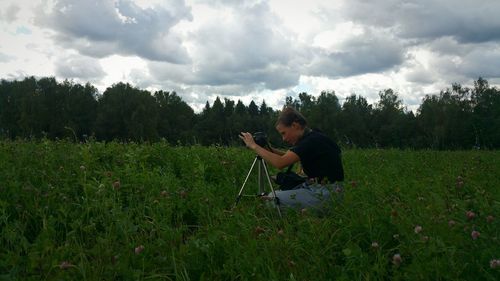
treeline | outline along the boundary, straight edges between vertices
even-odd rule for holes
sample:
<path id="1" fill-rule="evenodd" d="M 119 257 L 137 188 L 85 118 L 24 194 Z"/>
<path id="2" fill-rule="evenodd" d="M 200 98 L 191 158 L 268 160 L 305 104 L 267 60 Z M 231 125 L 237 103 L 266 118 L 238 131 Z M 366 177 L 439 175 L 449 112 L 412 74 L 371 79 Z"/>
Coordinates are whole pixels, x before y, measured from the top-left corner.
<path id="1" fill-rule="evenodd" d="M 273 128 L 278 112 L 270 107 L 263 101 L 259 104 L 252 101 L 247 105 L 227 99 L 218 98 L 211 104 L 207 102 L 202 112 L 197 113 L 174 92 L 158 91 L 152 93 L 124 83 L 115 84 L 105 90 L 102 95 L 89 83 L 83 85 L 67 81 L 57 82 L 55 78 L 29 78 L 19 81 L 0 80 L 0 136 L 4 138 L 38 139 L 43 138 L 55 139 L 68 138 L 81 141 L 91 138 L 101 141 L 119 140 L 124 141 L 157 141 L 163 139 L 173 144 L 217 144 L 226 145 L 241 144 L 237 136 L 240 131 L 265 131 L 273 144 L 281 144 L 280 137 Z M 486 80 L 479 78 L 471 89 L 454 83 L 451 88 L 441 91 L 439 95 L 426 95 L 416 113 L 407 110 L 396 93 L 391 88 L 380 92 L 378 102 L 370 105 L 363 96 L 351 95 L 341 104 L 334 92 L 323 92 L 317 97 L 302 92 L 297 99 L 287 97 L 285 103 L 299 109 L 308 119 L 312 126 L 325 132 L 344 146 L 355 147 L 374 147 L 460 149 L 481 148 L 496 149 L 500 147 L 500 90 L 490 86 Z"/>

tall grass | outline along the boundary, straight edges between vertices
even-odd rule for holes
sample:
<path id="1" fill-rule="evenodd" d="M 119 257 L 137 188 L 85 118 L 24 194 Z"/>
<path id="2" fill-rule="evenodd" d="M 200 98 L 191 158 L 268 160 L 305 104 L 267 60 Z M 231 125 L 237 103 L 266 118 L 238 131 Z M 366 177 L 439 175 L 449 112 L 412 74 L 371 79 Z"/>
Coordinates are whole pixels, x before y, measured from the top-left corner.
<path id="1" fill-rule="evenodd" d="M 500 151 L 458 151 L 454 152 L 379 150 L 346 150 L 343 155 L 346 175 L 344 200 L 341 204 L 332 203 L 328 213 L 319 216 L 308 210 L 289 211 L 283 220 L 279 218 L 275 209 L 253 197 L 246 197 L 233 209 L 234 201 L 254 157 L 251 152 L 243 148 L 207 147 L 173 147 L 166 143 L 144 144 L 130 144 L 92 142 L 81 144 L 44 140 L 39 142 L 19 141 L 0 141 L 0 280 L 334 280 L 500 280 L 500 268 L 493 261 L 500 258 Z M 243 190 L 249 195 L 257 192 L 256 174 Z"/>

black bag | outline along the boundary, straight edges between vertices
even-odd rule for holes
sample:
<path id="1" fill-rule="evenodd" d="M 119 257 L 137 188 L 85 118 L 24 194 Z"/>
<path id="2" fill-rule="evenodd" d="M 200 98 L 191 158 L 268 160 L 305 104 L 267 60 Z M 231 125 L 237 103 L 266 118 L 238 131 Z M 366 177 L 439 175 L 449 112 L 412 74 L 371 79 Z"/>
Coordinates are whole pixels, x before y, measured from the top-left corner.
<path id="1" fill-rule="evenodd" d="M 299 175 L 291 170 L 292 166 L 294 165 L 290 165 L 286 171 L 277 173 L 275 181 L 279 186 L 280 190 L 290 190 L 303 183 L 307 180 L 306 179 L 305 177 Z"/>

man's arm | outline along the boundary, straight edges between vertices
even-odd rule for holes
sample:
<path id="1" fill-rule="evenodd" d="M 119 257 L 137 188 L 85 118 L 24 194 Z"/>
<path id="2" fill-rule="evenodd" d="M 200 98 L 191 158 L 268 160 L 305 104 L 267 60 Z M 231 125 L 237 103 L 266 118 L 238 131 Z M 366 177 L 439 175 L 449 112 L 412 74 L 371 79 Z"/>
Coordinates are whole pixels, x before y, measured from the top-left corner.
<path id="1" fill-rule="evenodd" d="M 267 162 L 279 169 L 281 169 L 301 160 L 296 153 L 289 150 L 287 152 L 283 152 L 279 150 L 271 148 L 271 150 L 266 149 L 256 144 L 251 134 L 247 132 L 242 132 L 239 137 L 245 142 L 246 146 L 253 150 Z"/>
<path id="2" fill-rule="evenodd" d="M 282 169 L 296 162 L 300 161 L 299 157 L 296 153 L 289 150 L 281 155 L 278 154 L 270 151 L 256 144 L 253 148 L 249 147 L 253 150 L 267 162 L 271 164 L 273 166 L 279 169 Z"/>
<path id="3" fill-rule="evenodd" d="M 270 148 L 272 152 L 281 156 L 282 156 L 287 152 L 285 151 L 284 151 L 274 148 L 270 146 Z"/>

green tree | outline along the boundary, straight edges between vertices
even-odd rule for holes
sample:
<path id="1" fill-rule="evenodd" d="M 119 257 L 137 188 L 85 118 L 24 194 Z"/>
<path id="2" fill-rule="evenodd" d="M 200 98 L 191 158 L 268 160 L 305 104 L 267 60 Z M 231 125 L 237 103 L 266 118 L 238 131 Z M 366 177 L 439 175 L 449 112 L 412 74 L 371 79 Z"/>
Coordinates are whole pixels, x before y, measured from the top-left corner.
<path id="1" fill-rule="evenodd" d="M 38 93 L 36 89 L 37 85 L 37 80 L 33 77 L 25 78 L 25 79 L 22 81 L 10 81 L 2 80 L 0 86 L 0 133 L 4 136 L 11 138 L 22 137 L 36 137 L 41 134 L 41 130 L 38 125 L 35 111 L 38 111 L 39 105 L 33 100 Z"/>
<path id="2" fill-rule="evenodd" d="M 500 148 L 500 91 L 494 87 L 490 87 L 487 80 L 480 78 L 474 82 L 474 88 L 471 96 L 473 107 L 473 127 L 476 138 L 475 146 L 478 147 L 485 146 L 491 148 Z"/>
<path id="3" fill-rule="evenodd" d="M 84 86 L 67 81 L 65 81 L 59 85 L 62 92 L 64 92 L 67 96 L 66 108 L 67 112 L 65 114 L 68 119 L 65 128 L 73 133 L 75 138 L 82 140 L 87 136 L 91 136 L 93 133 L 97 111 L 97 89 L 88 83 Z"/>
<path id="4" fill-rule="evenodd" d="M 193 109 L 178 96 L 176 92 L 170 92 L 161 90 L 154 93 L 154 97 L 158 106 L 158 110 L 159 117 L 157 130 L 159 137 L 165 138 L 169 142 L 174 144 L 179 142 L 184 144 L 192 142 L 191 134 L 193 134 L 192 129 L 195 122 L 195 115 Z"/>
<path id="5" fill-rule="evenodd" d="M 391 89 L 386 89 L 386 90 L 379 92 L 379 100 L 373 111 L 373 118 L 371 124 L 371 129 L 374 135 L 375 141 L 377 146 L 386 147 L 403 147 L 408 139 L 404 126 L 409 125 L 405 121 L 409 119 L 406 117 L 403 105 L 397 94 Z"/>
<path id="6" fill-rule="evenodd" d="M 36 97 L 34 100 L 39 106 L 33 107 L 37 109 L 33 110 L 34 115 L 41 127 L 42 132 L 46 134 L 50 138 L 63 138 L 69 132 L 65 129 L 68 118 L 68 102 L 65 91 L 60 87 L 54 77 L 42 78 L 37 82 Z"/>
<path id="7" fill-rule="evenodd" d="M 342 135 L 341 139 L 345 141 L 347 145 L 358 147 L 368 147 L 374 144 L 372 132 L 369 127 L 369 124 L 372 117 L 372 107 L 364 97 L 353 95 L 347 97 L 342 106 L 342 109 L 339 115 L 339 129 Z"/>
<path id="8" fill-rule="evenodd" d="M 451 89 L 443 91 L 437 96 L 426 96 L 418 110 L 418 124 L 425 138 L 432 148 L 442 149 L 451 148 L 470 148 L 475 144 L 476 138 L 474 131 L 472 116 L 472 110 L 470 98 L 470 89 L 464 88 L 458 84 L 453 84 Z"/>
<path id="9" fill-rule="evenodd" d="M 323 91 L 318 97 L 311 107 L 308 113 L 304 113 L 309 120 L 312 127 L 318 128 L 331 137 L 337 140 L 341 139 L 340 138 L 339 133 L 339 115 L 341 111 L 341 107 L 338 99 L 334 91 Z M 308 105 L 302 107 L 308 108 L 310 106 Z"/>
<path id="10" fill-rule="evenodd" d="M 245 125 L 247 129 L 246 130 L 253 133 L 259 131 L 264 131 L 263 125 L 259 117 L 259 108 L 253 100 L 249 103 L 247 113 L 248 111 L 248 118 L 245 123 Z"/>
<path id="11" fill-rule="evenodd" d="M 108 140 L 117 139 L 121 140 L 146 141 L 152 141 L 158 138 L 157 126 L 158 124 L 158 106 L 153 96 L 147 91 L 140 90 L 131 86 L 130 84 L 118 83 L 106 89 L 99 101 L 97 118 L 96 123 L 96 133 L 101 139 Z"/>
<path id="12" fill-rule="evenodd" d="M 249 120 L 248 114 L 248 110 L 241 100 L 238 100 L 235 107 L 234 108 L 234 113 L 232 116 L 230 121 L 232 125 L 230 126 L 233 128 L 233 132 L 232 139 L 234 139 L 236 144 L 241 144 L 240 140 L 236 137 L 240 134 L 239 133 L 244 131 L 248 131 L 248 128 L 246 126 L 248 118 Z"/>
<path id="13" fill-rule="evenodd" d="M 228 144 L 228 139 L 225 134 L 227 132 L 226 127 L 226 121 L 224 107 L 219 97 L 217 97 L 211 107 L 207 101 L 205 108 L 201 114 L 196 125 L 196 129 L 199 141 L 204 145 L 217 144 L 225 145 Z"/>
<path id="14" fill-rule="evenodd" d="M 235 102 L 227 98 L 224 98 L 224 108 L 225 128 L 225 132 L 224 134 L 227 140 L 226 143 L 231 144 L 236 144 L 239 140 L 237 136 L 241 131 L 239 127 L 238 129 L 238 125 L 235 121 Z"/>
<path id="15" fill-rule="evenodd" d="M 303 92 L 299 94 L 299 98 L 298 103 L 294 104 L 295 108 L 301 112 L 306 118 L 310 119 L 311 115 L 311 112 L 314 110 L 316 103 L 315 97 L 306 93 L 307 92 Z"/>

